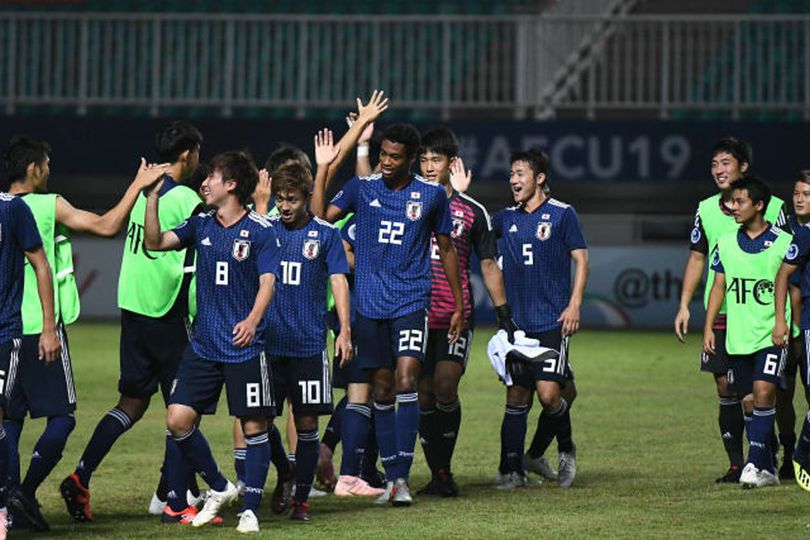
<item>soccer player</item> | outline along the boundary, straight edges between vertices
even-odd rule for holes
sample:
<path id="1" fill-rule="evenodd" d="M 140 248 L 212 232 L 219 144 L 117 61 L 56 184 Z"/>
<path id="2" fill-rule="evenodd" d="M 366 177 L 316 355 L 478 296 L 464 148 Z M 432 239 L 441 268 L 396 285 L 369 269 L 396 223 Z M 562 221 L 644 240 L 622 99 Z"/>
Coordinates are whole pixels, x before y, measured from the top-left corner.
<path id="1" fill-rule="evenodd" d="M 493 302 L 500 327 L 512 332 L 516 329 L 504 291 L 503 275 L 497 264 L 497 241 L 491 226 L 490 216 L 482 205 L 470 197 L 454 190 L 451 184 L 451 170 L 457 175 L 466 176 L 463 163 L 458 156 L 458 142 L 454 133 L 446 127 L 438 127 L 427 132 L 422 136 L 419 160 L 422 176 L 441 185 L 448 197 L 453 226 L 451 237 L 458 257 L 464 301 L 464 329 L 458 341 L 451 347 L 446 340 L 450 321 L 455 309 L 454 298 L 442 265 L 438 259 L 435 238 L 432 241 L 431 282 L 431 297 L 428 315 L 429 326 L 425 358 L 419 376 L 418 388 L 420 412 L 419 436 L 431 474 L 430 483 L 416 493 L 452 497 L 458 495 L 458 488 L 451 471 L 451 462 L 461 422 L 461 404 L 458 398 L 458 386 L 467 364 L 473 341 L 473 301 L 470 283 L 470 255 L 473 248 L 480 261 L 484 282 Z"/>
<path id="2" fill-rule="evenodd" d="M 290 165 L 277 172 L 273 179 L 273 189 L 278 215 L 273 220 L 281 245 L 280 279 L 273 304 L 268 312 L 271 359 L 277 414 L 285 398 L 290 400 L 297 432 L 295 488 L 290 519 L 309 522 L 308 499 L 319 455 L 318 416 L 332 413 L 332 393 L 326 344 L 327 281 L 331 284 L 340 324 L 340 332 L 335 343 L 336 355 L 344 365 L 349 360 L 352 352 L 349 312 L 349 293 L 346 278 L 349 269 L 339 230 L 334 226 L 308 214 L 308 205 L 311 187 L 306 169 L 299 165 Z M 334 156 L 325 156 L 318 152 L 317 159 L 319 166 L 327 166 Z"/>
<path id="3" fill-rule="evenodd" d="M 771 334 L 776 333 L 790 319 L 785 314 L 784 305 L 787 289 L 782 287 L 781 314 L 775 300 L 780 293 L 773 286 L 783 260 L 795 258 L 795 250 L 788 251 L 792 238 L 790 234 L 775 227 L 764 218 L 771 194 L 770 188 L 756 177 L 745 177 L 735 182 L 732 189 L 731 206 L 739 230 L 719 235 L 712 257 L 713 283 L 711 287 L 704 330 L 703 348 L 706 354 L 714 354 L 719 346 L 713 325 L 725 301 L 726 308 L 725 348 L 729 356 L 732 388 L 739 397 L 753 394 L 753 416 L 747 427 L 749 446 L 748 457 L 738 481 L 745 488 L 779 485 L 773 460 L 772 445 L 775 417 L 775 393 L 783 378 L 787 340 L 774 347 Z"/>
<path id="4" fill-rule="evenodd" d="M 188 343 L 189 288 L 194 256 L 184 252 L 153 254 L 144 247 L 144 223 L 147 199 L 141 188 L 137 188 L 127 210 L 131 208 L 119 276 L 118 303 L 121 313 L 119 398 L 117 403 L 98 423 L 82 454 L 74 472 L 62 481 L 60 491 L 70 514 L 76 522 L 92 521 L 89 487 L 93 473 L 118 439 L 138 421 L 146 411 L 158 387 L 166 404 L 181 354 Z M 165 229 L 176 227 L 191 215 L 201 203 L 197 192 L 179 183 L 194 172 L 198 165 L 202 136 L 195 127 L 183 120 L 168 123 L 156 136 L 156 150 L 160 160 L 171 164 L 163 178 L 159 195 L 161 201 L 160 224 Z M 166 438 L 167 459 L 178 458 L 172 467 L 184 467 L 191 481 L 194 476 L 190 466 L 182 461 L 173 441 Z M 168 491 L 164 478 L 149 508 L 154 514 L 163 512 Z M 186 501 L 186 489 L 177 495 Z"/>
<path id="5" fill-rule="evenodd" d="M 721 234 L 738 230 L 731 204 L 732 186 L 749 170 L 752 162 L 750 148 L 745 142 L 732 137 L 717 140 L 712 149 L 711 174 L 720 192 L 703 200 L 698 204 L 694 226 L 690 238 L 690 253 L 685 267 L 682 281 L 683 285 L 679 308 L 674 323 L 675 333 L 680 342 L 685 342 L 690 317 L 689 304 L 703 274 L 708 254 L 713 251 Z M 719 314 L 714 323 L 717 347 L 712 354 L 702 353 L 700 370 L 713 374 L 719 399 L 719 419 L 720 435 L 730 463 L 728 470 L 724 475 L 715 480 L 719 483 L 737 483 L 742 472 L 744 419 L 741 399 L 745 396 L 738 396 L 730 388 L 727 377 L 730 368 L 728 355 L 725 349 L 725 308 L 721 306 Z M 785 226 L 786 221 L 783 210 L 783 201 L 773 195 L 765 209 L 765 220 L 779 227 Z M 704 305 L 707 305 L 714 273 L 709 267 L 704 296 Z"/>
<path id="6" fill-rule="evenodd" d="M 205 203 L 215 209 L 195 215 L 171 231 L 162 231 L 158 218 L 160 181 L 148 193 L 144 232 L 146 249 L 165 252 L 194 246 L 197 252 L 197 312 L 190 342 L 178 368 L 167 416 L 167 426 L 183 455 L 210 486 L 205 505 L 192 520 L 192 526 L 202 526 L 214 520 L 221 507 L 234 501 L 238 494 L 236 487 L 222 475 L 214 459 L 207 441 L 197 426 L 201 413 L 217 403 L 223 384 L 227 391 L 230 414 L 241 419 L 247 443 L 244 500 L 237 531 L 242 532 L 259 532 L 257 513 L 269 464 L 268 420 L 273 414 L 270 375 L 264 352 L 267 321 L 265 313 L 273 294 L 279 258 L 279 243 L 272 226 L 265 218 L 246 208 L 258 180 L 258 173 L 251 159 L 243 152 L 225 152 L 211 161 L 211 173 L 202 185 Z M 169 488 L 184 484 L 186 476 L 167 466 Z M 176 500 L 169 498 L 173 512 L 181 510 L 172 506 Z"/>
<path id="7" fill-rule="evenodd" d="M 16 374 L 19 366 L 23 337 L 23 324 L 21 312 L 24 286 L 24 260 L 28 260 L 34 271 L 41 308 L 42 326 L 36 347 L 37 360 L 51 365 L 60 357 L 61 341 L 57 335 L 54 308 L 54 288 L 52 274 L 32 212 L 20 198 L 0 192 L 0 380 L 3 390 L 0 394 L 0 421 L 4 415 L 9 397 L 14 389 Z M 9 470 L 9 449 L 4 428 L 0 424 L 0 478 L 7 479 Z M 6 539 L 8 523 L 6 505 L 7 493 L 5 483 L 0 488 L 0 540 Z"/>
<path id="8" fill-rule="evenodd" d="M 429 305 L 430 283 L 430 234 L 435 234 L 439 253 L 453 293 L 455 307 L 449 326 L 448 339 L 452 345 L 458 340 L 463 320 L 463 303 L 456 255 L 450 236 L 452 225 L 446 194 L 442 187 L 410 172 L 419 148 L 419 132 L 410 125 L 394 124 L 384 130 L 380 152 L 380 174 L 364 178 L 356 177 L 347 182 L 325 211 L 327 221 L 334 222 L 351 210 L 356 214 L 356 256 L 355 283 L 357 295 L 357 311 L 355 327 L 358 366 L 370 372 L 374 398 L 375 424 L 381 460 L 386 471 L 386 492 L 377 500 L 398 505 L 410 505 L 412 501 L 408 481 L 419 422 L 416 383 L 421 362 L 424 358 L 427 334 L 426 309 Z M 312 200 L 314 212 L 324 211 L 325 176 L 319 168 Z M 358 118 L 354 125 L 360 132 L 379 115 L 377 107 L 359 105 Z M 366 404 L 363 400 L 355 401 L 350 393 L 349 403 Z"/>
<path id="9" fill-rule="evenodd" d="M 537 150 L 529 150 L 511 155 L 510 184 L 515 205 L 495 213 L 493 228 L 501 242 L 503 270 L 507 300 L 514 310 L 514 322 L 531 338 L 539 340 L 541 346 L 558 351 L 560 357 L 548 360 L 523 375 L 513 377 L 514 385 L 507 387 L 506 408 L 501 431 L 502 444 L 506 460 L 506 474 L 499 478 L 498 488 L 508 490 L 528 485 L 523 458 L 527 415 L 532 399 L 532 393 L 536 391 L 545 414 L 549 416 L 550 432 L 558 441 L 558 484 L 565 488 L 570 487 L 576 474 L 576 448 L 572 439 L 569 404 L 562 394 L 569 378 L 568 353 L 569 338 L 579 329 L 580 308 L 588 274 L 588 260 L 587 249 L 577 214 L 572 207 L 551 197 L 548 182 L 549 163 L 546 154 Z M 573 287 L 571 281 L 571 261 L 575 264 Z"/>
<path id="10" fill-rule="evenodd" d="M 61 196 L 47 191 L 50 171 L 50 146 L 45 142 L 22 134 L 11 139 L 6 150 L 4 164 L 7 177 L 11 183 L 9 192 L 20 197 L 33 213 L 53 275 L 55 299 L 56 328 L 62 347 L 61 363 L 49 367 L 38 360 L 38 342 L 43 323 L 36 276 L 33 268 L 27 265 L 22 307 L 23 339 L 15 388 L 7 405 L 5 427 L 10 455 L 9 503 L 18 525 L 26 524 L 36 530 L 50 530 L 41 512 L 36 497 L 37 489 L 60 460 L 69 435 L 75 426 L 76 395 L 65 327 L 75 321 L 79 314 L 79 296 L 74 276 L 70 235 L 72 230 L 103 236 L 113 236 L 120 230 L 140 191 L 166 171 L 169 165 L 149 166 L 142 160 L 138 174 L 119 203 L 103 216 L 77 209 Z M 26 415 L 36 418 L 47 417 L 45 430 L 35 445 L 28 471 L 20 485 L 18 444 Z"/>

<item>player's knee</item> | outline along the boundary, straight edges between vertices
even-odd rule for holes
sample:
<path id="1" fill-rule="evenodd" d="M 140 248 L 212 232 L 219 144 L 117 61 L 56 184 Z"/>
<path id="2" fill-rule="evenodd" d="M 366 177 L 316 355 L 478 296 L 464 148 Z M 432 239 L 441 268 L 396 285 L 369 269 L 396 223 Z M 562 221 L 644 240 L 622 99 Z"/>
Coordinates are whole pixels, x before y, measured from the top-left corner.
<path id="1" fill-rule="evenodd" d="M 305 431 L 310 431 L 318 429 L 318 420 L 317 416 L 301 416 L 299 417 L 295 417 L 295 427 L 298 432 Z"/>
<path id="2" fill-rule="evenodd" d="M 454 402 L 458 396 L 458 386 L 456 382 L 451 380 L 440 380 L 435 385 L 435 395 L 437 400 L 443 403 L 447 403 Z"/>
<path id="3" fill-rule="evenodd" d="M 396 380 L 396 393 L 411 392 L 415 392 L 416 390 L 415 378 L 411 374 L 407 374 L 397 375 Z"/>
<path id="4" fill-rule="evenodd" d="M 168 431 L 175 437 L 188 433 L 194 427 L 195 423 L 193 416 L 190 416 L 183 411 L 179 411 L 170 407 L 169 412 L 168 410 L 166 423 Z"/>
<path id="5" fill-rule="evenodd" d="M 369 403 L 371 395 L 371 390 L 369 384 L 355 383 L 350 383 L 348 387 L 348 401 L 352 403 Z"/>
<path id="6" fill-rule="evenodd" d="M 749 394 L 744 397 L 742 401 L 743 409 L 745 414 L 752 414 L 754 407 L 754 396 L 751 394 Z"/>
<path id="7" fill-rule="evenodd" d="M 553 410 L 559 407 L 561 400 L 561 395 L 558 389 L 542 387 L 539 392 L 539 399 L 544 410 Z"/>
<path id="8" fill-rule="evenodd" d="M 267 418 L 263 417 L 251 417 L 249 418 L 242 418 L 241 421 L 244 435 L 247 437 L 267 431 L 269 426 Z M 295 418 L 296 425 L 299 418 Z"/>
<path id="9" fill-rule="evenodd" d="M 143 416 L 148 408 L 150 399 L 136 398 L 121 396 L 116 407 L 125 413 L 129 418 L 132 424 L 140 420 Z"/>
<path id="10" fill-rule="evenodd" d="M 728 380 L 727 376 L 723 375 L 716 375 L 715 379 L 718 395 L 721 397 L 728 397 L 733 396 L 734 393 L 731 389 Z"/>
<path id="11" fill-rule="evenodd" d="M 764 408 L 773 407 L 775 403 L 775 394 L 773 389 L 761 388 L 755 388 L 753 396 L 753 406 L 759 408 Z"/>
<path id="12" fill-rule="evenodd" d="M 566 400 L 570 407 L 578 396 L 577 388 L 573 380 L 569 380 L 562 391 L 562 395 Z"/>

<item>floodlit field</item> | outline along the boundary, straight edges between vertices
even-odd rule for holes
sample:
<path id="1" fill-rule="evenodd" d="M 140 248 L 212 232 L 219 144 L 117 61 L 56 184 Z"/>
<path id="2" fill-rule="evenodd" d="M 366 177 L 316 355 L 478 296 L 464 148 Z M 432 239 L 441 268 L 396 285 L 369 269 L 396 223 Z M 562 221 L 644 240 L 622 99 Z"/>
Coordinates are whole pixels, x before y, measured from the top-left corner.
<path id="1" fill-rule="evenodd" d="M 763 536 L 777 533 L 788 539 L 810 531 L 810 495 L 794 485 L 746 492 L 736 486 L 713 484 L 727 465 L 717 429 L 717 401 L 710 377 L 697 371 L 699 336 L 693 333 L 687 346 L 680 346 L 671 334 L 630 332 L 584 332 L 571 341 L 571 360 L 575 368 L 580 395 L 573 409 L 574 436 L 578 447 L 578 476 L 572 489 L 565 491 L 549 485 L 502 494 L 490 485 L 497 466 L 504 393 L 485 357 L 485 344 L 491 332 L 481 328 L 476 335 L 476 348 L 462 385 L 463 421 L 453 469 L 463 494 L 457 500 L 417 497 L 412 508 L 377 507 L 366 500 L 339 500 L 332 496 L 311 500 L 312 523 L 296 523 L 272 514 L 266 504 L 262 510 L 262 535 L 277 538 L 376 538 L 382 536 L 402 538 L 670 537 Z M 198 531 L 165 524 L 145 512 L 157 481 L 164 444 L 164 408 L 159 398 L 141 422 L 124 436 L 94 476 L 91 487 L 94 523 L 73 526 L 58 495 L 58 483 L 71 472 L 98 419 L 117 401 L 118 326 L 113 324 L 82 324 L 71 327 L 70 338 L 79 401 L 78 424 L 68 443 L 64 459 L 38 492 L 43 511 L 57 537 L 140 538 L 186 537 L 235 538 L 236 506 L 224 513 L 225 525 Z M 230 422 L 224 402 L 219 416 L 204 420 L 204 430 L 226 475 L 233 479 Z M 24 464 L 43 423 L 28 421 L 21 444 Z M 418 449 L 411 484 L 416 490 L 427 481 L 427 468 Z M 539 407 L 535 407 L 529 419 L 529 438 L 533 432 Z M 797 415 L 801 419 L 807 408 L 797 400 Z M 268 493 L 276 483 L 271 465 Z M 27 537 L 30 533 L 13 531 L 14 537 Z"/>

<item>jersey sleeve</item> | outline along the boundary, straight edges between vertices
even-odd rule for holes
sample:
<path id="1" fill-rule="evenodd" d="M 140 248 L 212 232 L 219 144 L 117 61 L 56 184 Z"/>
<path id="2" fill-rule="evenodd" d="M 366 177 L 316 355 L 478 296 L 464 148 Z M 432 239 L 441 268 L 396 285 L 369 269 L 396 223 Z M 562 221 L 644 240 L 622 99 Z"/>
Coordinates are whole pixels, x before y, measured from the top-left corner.
<path id="1" fill-rule="evenodd" d="M 702 223 L 699 212 L 696 212 L 694 222 L 694 226 L 690 234 L 690 251 L 696 251 L 704 255 L 708 255 L 709 249 L 708 241 Z"/>
<path id="2" fill-rule="evenodd" d="M 359 177 L 354 177 L 347 182 L 343 187 L 333 198 L 330 202 L 331 205 L 335 205 L 343 211 L 347 211 L 356 210 L 357 201 L 359 200 L 360 181 Z"/>
<path id="3" fill-rule="evenodd" d="M 273 226 L 262 229 L 258 236 L 256 259 L 258 272 L 260 276 L 264 274 L 274 274 L 278 279 L 278 269 L 280 264 L 281 244 Z"/>
<path id="4" fill-rule="evenodd" d="M 796 231 L 794 235 L 791 243 L 783 259 L 785 263 L 796 266 L 805 267 L 810 257 L 810 229 L 803 227 Z"/>
<path id="5" fill-rule="evenodd" d="M 354 215 L 344 224 L 341 230 L 341 238 L 345 241 L 354 249 L 355 245 L 356 233 L 356 221 Z"/>
<path id="6" fill-rule="evenodd" d="M 431 217 L 432 233 L 443 235 L 450 235 L 453 229 L 453 227 L 449 205 L 449 201 L 443 187 L 440 187 L 437 194 L 435 207 Z"/>
<path id="7" fill-rule="evenodd" d="M 15 218 L 12 223 L 12 233 L 14 240 L 24 252 L 29 252 L 42 246 L 42 240 L 38 230 L 34 216 L 28 205 L 18 198 L 14 200 Z"/>
<path id="8" fill-rule="evenodd" d="M 714 272 L 724 274 L 724 268 L 721 261 L 719 250 L 717 246 L 713 252 L 710 267 Z"/>
<path id="9" fill-rule="evenodd" d="M 780 206 L 779 211 L 773 223 L 776 227 L 789 233 L 792 233 L 791 227 L 785 211 L 785 207 L 784 202 Z"/>
<path id="10" fill-rule="evenodd" d="M 502 227 L 504 211 L 502 210 L 495 213 L 492 218 L 492 229 L 497 239 L 502 237 Z"/>
<path id="11" fill-rule="evenodd" d="M 475 216 L 471 232 L 471 241 L 479 260 L 492 258 L 493 259 L 497 257 L 497 239 L 492 226 L 492 222 L 489 215 L 485 209 L 473 206 Z"/>
<path id="12" fill-rule="evenodd" d="M 349 274 L 350 272 L 346 255 L 338 229 L 331 229 L 326 240 L 326 257 L 327 271 L 329 275 L 342 274 Z"/>
<path id="13" fill-rule="evenodd" d="M 195 245 L 196 235 L 196 231 L 198 223 L 201 218 L 197 214 L 188 218 L 177 226 L 172 231 L 178 238 L 180 242 L 180 246 L 178 250 L 186 248 Z"/>
<path id="14" fill-rule="evenodd" d="M 579 219 L 573 207 L 568 207 L 565 212 L 563 219 L 563 232 L 565 244 L 569 251 L 580 249 L 587 249 L 587 245 L 584 237 Z"/>

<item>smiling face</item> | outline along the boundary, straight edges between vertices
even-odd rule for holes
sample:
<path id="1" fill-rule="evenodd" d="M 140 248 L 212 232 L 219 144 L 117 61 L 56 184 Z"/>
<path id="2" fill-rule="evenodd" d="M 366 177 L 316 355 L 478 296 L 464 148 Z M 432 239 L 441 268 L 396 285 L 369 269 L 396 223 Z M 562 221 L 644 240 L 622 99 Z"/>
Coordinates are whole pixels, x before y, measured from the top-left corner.
<path id="1" fill-rule="evenodd" d="M 294 226 L 302 222 L 307 217 L 307 205 L 308 199 L 300 190 L 290 189 L 286 189 L 275 193 L 275 204 L 280 216 L 281 221 L 286 225 L 290 226 Z"/>
<path id="2" fill-rule="evenodd" d="M 422 176 L 428 180 L 445 184 L 449 181 L 450 175 L 450 166 L 453 160 L 446 155 L 430 151 L 426 151 L 420 155 L 419 165 Z"/>
<path id="3" fill-rule="evenodd" d="M 407 155 L 406 146 L 401 143 L 392 142 L 386 139 L 382 141 L 379 157 L 379 163 L 380 171 L 385 179 L 398 179 L 408 175 L 410 165 L 411 161 Z"/>
<path id="4" fill-rule="evenodd" d="M 206 205 L 213 206 L 219 206 L 226 200 L 229 195 L 236 187 L 236 183 L 232 180 L 224 180 L 221 170 L 215 168 L 202 183 L 200 191 Z"/>
<path id="5" fill-rule="evenodd" d="M 711 170 L 712 176 L 717 186 L 721 190 L 726 190 L 730 188 L 731 184 L 739 179 L 748 169 L 748 163 L 743 162 L 742 164 L 731 154 L 727 152 L 719 152 L 713 156 L 711 164 Z"/>
<path id="6" fill-rule="evenodd" d="M 515 203 L 520 204 L 524 204 L 537 194 L 537 192 L 545 181 L 545 174 L 542 173 L 535 175 L 529 163 L 525 161 L 515 161 L 512 165 L 510 171 L 510 185 Z"/>

